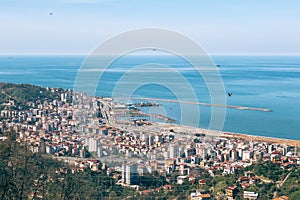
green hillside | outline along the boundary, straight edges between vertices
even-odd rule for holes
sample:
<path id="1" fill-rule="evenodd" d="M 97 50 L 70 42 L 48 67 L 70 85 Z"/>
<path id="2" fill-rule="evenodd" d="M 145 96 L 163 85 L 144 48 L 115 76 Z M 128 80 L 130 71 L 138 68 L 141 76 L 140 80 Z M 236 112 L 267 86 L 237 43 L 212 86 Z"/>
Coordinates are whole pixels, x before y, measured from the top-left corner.
<path id="1" fill-rule="evenodd" d="M 40 86 L 36 86 L 27 84 L 20 84 L 4 83 L 0 83 L 0 104 L 4 103 L 10 99 L 15 100 L 15 102 L 19 107 L 20 105 L 20 109 L 24 108 L 26 102 L 31 101 L 35 101 L 39 99 L 41 100 L 58 98 L 61 91 L 63 91 L 64 90 L 60 89 L 56 92 L 57 91 L 53 92 L 52 91 Z"/>

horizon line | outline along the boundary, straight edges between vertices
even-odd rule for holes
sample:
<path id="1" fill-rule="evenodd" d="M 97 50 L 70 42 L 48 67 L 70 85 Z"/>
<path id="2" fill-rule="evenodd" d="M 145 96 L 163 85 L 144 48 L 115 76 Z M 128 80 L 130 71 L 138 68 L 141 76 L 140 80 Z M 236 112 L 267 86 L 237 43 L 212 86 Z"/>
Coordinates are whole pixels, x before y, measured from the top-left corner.
<path id="1" fill-rule="evenodd" d="M 5 53 L 1 54 L 0 52 L 0 56 L 23 56 L 88 56 L 92 54 L 84 53 L 63 53 L 59 54 L 57 53 Z M 243 53 L 239 54 L 240 53 L 218 53 L 214 54 L 206 54 L 209 56 L 300 56 L 300 52 L 299 54 L 292 54 L 294 53 L 289 54 L 285 54 L 285 53 L 279 54 L 275 53 L 273 54 L 255 54 L 251 53 L 247 54 Z M 149 54 L 143 53 L 145 54 L 132 54 L 134 55 L 126 54 L 129 56 L 172 56 L 172 54 Z"/>

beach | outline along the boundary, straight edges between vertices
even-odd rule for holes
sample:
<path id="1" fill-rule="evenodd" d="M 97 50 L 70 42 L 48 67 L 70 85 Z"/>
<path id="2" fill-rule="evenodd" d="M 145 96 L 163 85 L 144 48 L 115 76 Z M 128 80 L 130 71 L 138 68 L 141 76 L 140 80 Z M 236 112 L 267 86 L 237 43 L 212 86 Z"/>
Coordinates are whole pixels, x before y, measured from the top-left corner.
<path id="1" fill-rule="evenodd" d="M 206 136 L 217 137 L 219 137 L 231 139 L 235 138 L 236 139 L 242 139 L 246 141 L 253 141 L 270 143 L 277 144 L 281 144 L 281 145 L 285 144 L 287 145 L 300 147 L 300 140 L 283 139 L 283 138 L 268 137 L 255 135 L 251 135 L 243 133 L 236 133 L 230 132 L 218 131 L 206 129 L 199 128 L 186 126 L 174 124 L 171 124 L 157 123 L 161 128 L 166 129 L 172 129 L 177 132 L 184 132 L 188 133 L 193 134 L 199 133 L 206 134 Z"/>

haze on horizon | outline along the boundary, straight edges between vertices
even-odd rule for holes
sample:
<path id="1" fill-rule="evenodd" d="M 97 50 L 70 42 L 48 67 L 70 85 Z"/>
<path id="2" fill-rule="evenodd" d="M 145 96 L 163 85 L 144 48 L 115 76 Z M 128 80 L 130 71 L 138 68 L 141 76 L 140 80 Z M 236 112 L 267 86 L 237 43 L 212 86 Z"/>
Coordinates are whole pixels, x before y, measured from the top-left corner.
<path id="1" fill-rule="evenodd" d="M 0 39 L 0 54 L 88 54 L 103 41 L 122 32 L 140 28 L 151 27 L 162 28 L 177 31 L 193 39 L 205 48 L 209 54 L 261 54 L 300 55 L 300 49 L 300 2 L 295 0 L 280 1 L 276 0 L 261 1 L 257 0 L 249 1 L 236 1 L 232 0 L 226 1 L 217 0 L 209 1 L 189 1 L 170 0 L 155 2 L 143 0 L 132 0 L 128 1 L 116 0 L 29 0 L 25 1 L 17 0 L 3 0 L 0 4 L 0 28 L 1 32 Z"/>

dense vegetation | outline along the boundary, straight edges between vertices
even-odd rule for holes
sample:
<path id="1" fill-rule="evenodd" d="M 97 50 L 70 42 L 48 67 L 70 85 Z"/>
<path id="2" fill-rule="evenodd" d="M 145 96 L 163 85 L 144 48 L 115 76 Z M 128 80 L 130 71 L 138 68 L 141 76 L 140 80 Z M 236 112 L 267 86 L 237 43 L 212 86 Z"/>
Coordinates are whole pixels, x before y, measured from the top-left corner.
<path id="1" fill-rule="evenodd" d="M 150 189 L 158 188 L 166 184 L 166 178 L 163 176 L 156 174 L 150 175 L 152 174 L 146 174 L 148 175 L 140 176 L 139 178 L 139 182 L 140 188 L 141 190 L 146 189 L 152 188 Z"/>
<path id="2" fill-rule="evenodd" d="M 300 199 L 300 169 L 290 170 L 290 174 L 287 180 L 280 190 L 278 192 L 279 195 L 286 195 L 290 197 L 290 199 Z"/>
<path id="3" fill-rule="evenodd" d="M 252 169 L 253 173 L 258 176 L 262 176 L 271 180 L 276 181 L 283 179 L 285 175 L 286 175 L 288 171 L 281 168 L 280 165 L 272 163 L 273 162 L 262 162 L 264 163 L 260 163 L 254 166 L 252 166 L 248 169 Z"/>
<path id="4" fill-rule="evenodd" d="M 52 99 L 59 98 L 59 92 L 63 90 L 61 89 L 60 88 L 58 92 L 52 92 L 43 87 L 26 84 L 20 84 L 4 83 L 0 83 L 0 104 L 10 99 L 15 100 L 17 105 L 15 109 L 24 109 L 25 105 L 26 102 L 31 101 L 35 101 L 39 99 L 41 100 L 48 99 Z M 3 106 L 1 106 L 1 109 L 3 109 Z"/>

